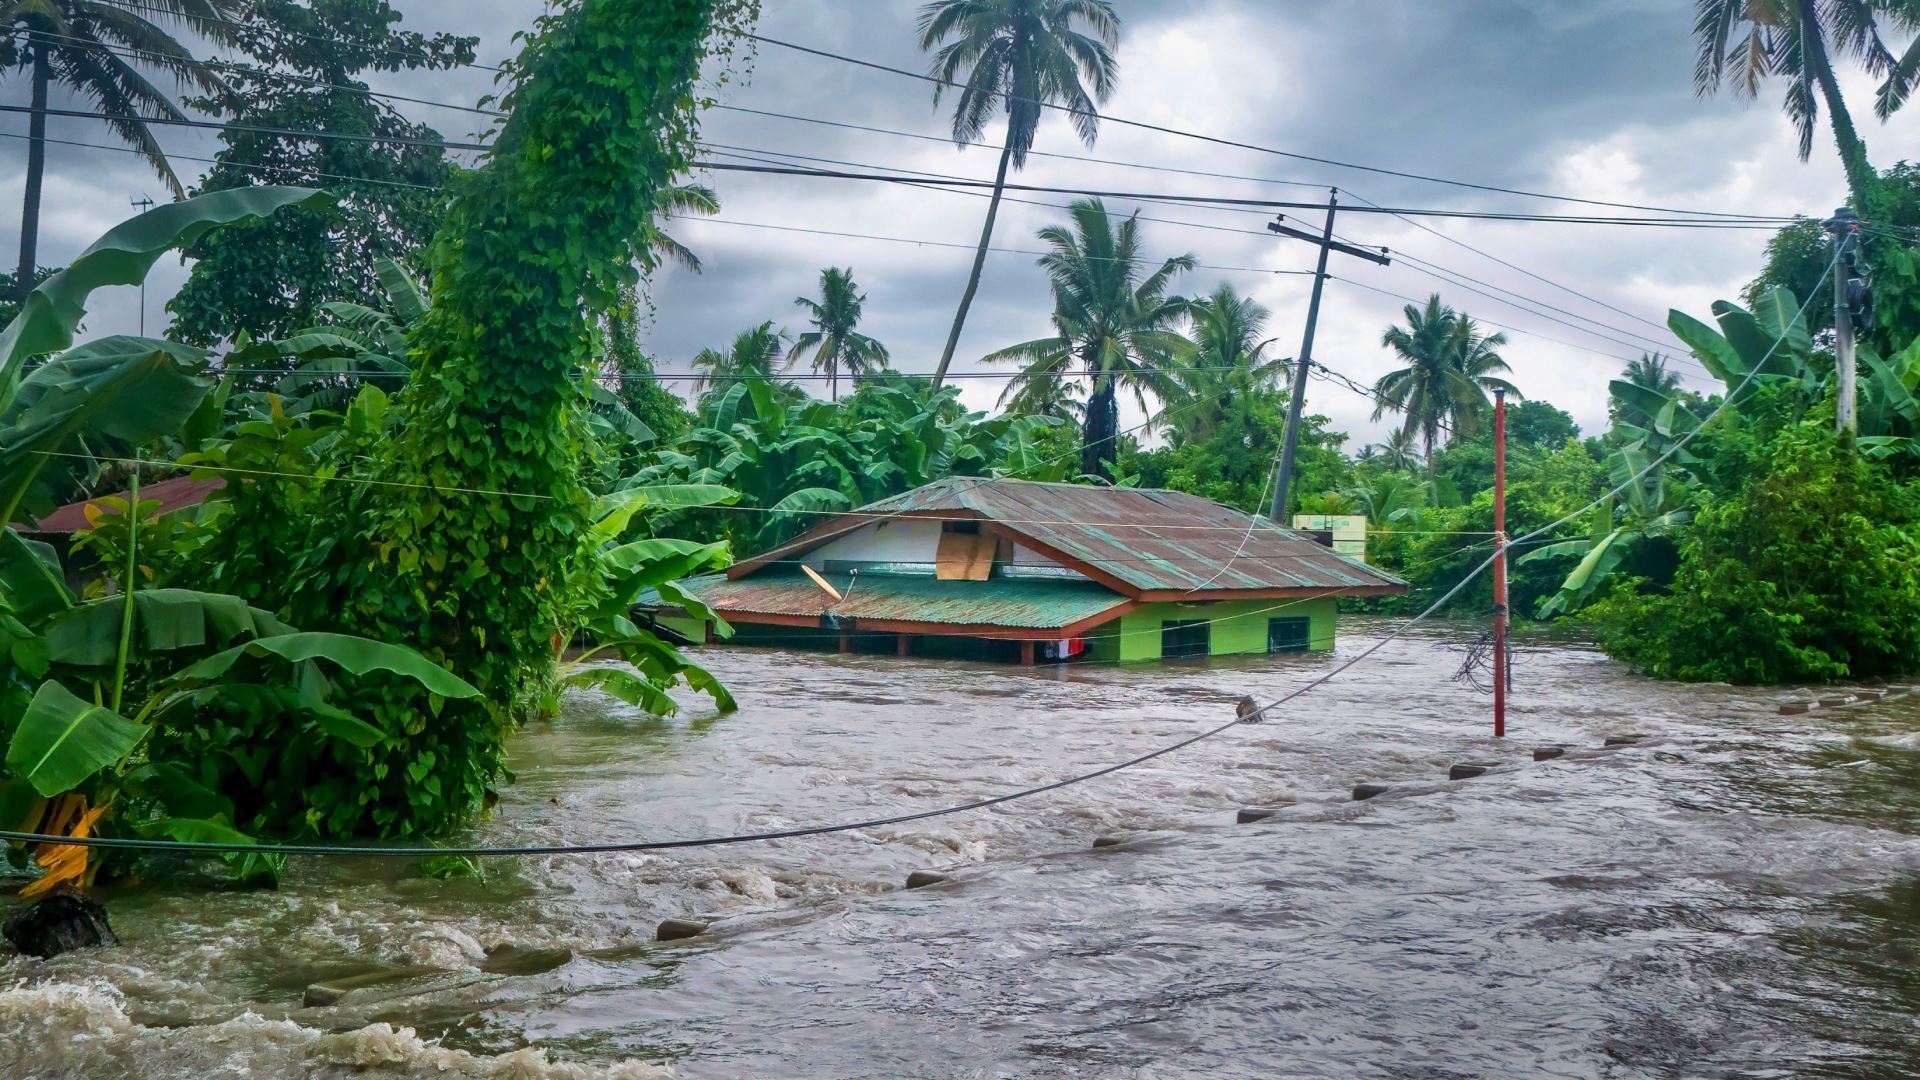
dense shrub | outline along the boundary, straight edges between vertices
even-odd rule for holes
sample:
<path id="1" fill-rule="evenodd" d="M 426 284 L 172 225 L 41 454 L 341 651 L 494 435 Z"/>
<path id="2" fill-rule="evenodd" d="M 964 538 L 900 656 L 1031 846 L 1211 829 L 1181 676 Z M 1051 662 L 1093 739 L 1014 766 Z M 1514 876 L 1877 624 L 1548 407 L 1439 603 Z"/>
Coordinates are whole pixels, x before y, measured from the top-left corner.
<path id="1" fill-rule="evenodd" d="M 1608 653 L 1653 676 L 1686 680 L 1746 683 L 1817 681 L 1911 672 L 1920 665 L 1920 498 L 1878 466 L 1836 440 L 1829 420 L 1817 417 L 1785 428 L 1765 447 L 1756 476 L 1742 492 L 1703 506 L 1683 541 L 1680 564 L 1669 595 L 1651 596 L 1625 585 L 1592 609 Z"/>

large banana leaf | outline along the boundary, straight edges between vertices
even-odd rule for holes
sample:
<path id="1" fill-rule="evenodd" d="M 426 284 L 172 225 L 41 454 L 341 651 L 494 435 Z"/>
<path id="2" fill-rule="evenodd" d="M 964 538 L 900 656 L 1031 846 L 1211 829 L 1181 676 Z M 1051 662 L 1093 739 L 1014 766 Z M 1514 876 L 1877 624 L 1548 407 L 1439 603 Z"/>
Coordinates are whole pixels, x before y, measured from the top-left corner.
<path id="1" fill-rule="evenodd" d="M 664 511 L 729 503 L 738 497 L 738 493 L 726 486 L 705 484 L 654 484 L 629 487 L 614 491 L 597 499 L 593 511 L 594 520 L 588 534 L 589 542 L 597 546 L 617 539 L 626 529 L 633 515 L 644 509 Z"/>
<path id="2" fill-rule="evenodd" d="M 1681 341 L 1688 345 L 1694 356 L 1716 377 L 1730 388 L 1744 381 L 1751 367 L 1721 334 L 1703 322 L 1674 308 L 1669 313 L 1669 328 Z"/>
<path id="3" fill-rule="evenodd" d="M 0 522 L 11 521 L 22 508 L 41 511 L 52 506 L 42 482 L 77 470 L 87 461 L 85 436 L 97 434 L 135 444 L 180 430 L 214 386 L 196 373 L 205 351 L 158 339 L 112 336 L 87 343 L 34 370 L 19 386 L 9 405 L 0 408 Z"/>
<path id="4" fill-rule="evenodd" d="M 43 682 L 23 713 L 5 755 L 8 768 L 17 777 L 27 780 L 44 797 L 70 790 L 101 769 L 129 754 L 150 729 L 74 695 L 57 681 Z"/>
<path id="5" fill-rule="evenodd" d="M 226 644 L 238 637 L 256 638 L 292 633 L 295 629 L 273 615 L 232 595 L 171 588 L 144 590 L 134 592 L 134 629 L 145 652 L 157 652 Z M 115 662 L 126 597 L 110 596 L 78 605 L 57 616 L 46 630 L 49 658 L 55 662 L 78 666 L 101 666 Z"/>
<path id="6" fill-rule="evenodd" d="M 34 626 L 72 605 L 72 597 L 65 584 L 56 555 L 51 547 L 37 541 L 29 541 L 14 530 L 0 526 L 0 602 L 27 626 Z"/>
<path id="7" fill-rule="evenodd" d="M 387 256 L 377 256 L 373 262 L 376 276 L 387 293 L 395 315 L 401 324 L 410 324 L 426 314 L 430 307 L 430 299 L 421 291 L 411 275 L 395 260 Z"/>
<path id="8" fill-rule="evenodd" d="M 166 681 L 171 687 L 209 682 L 220 678 L 244 657 L 274 656 L 292 662 L 325 660 L 353 674 L 364 675 L 375 670 L 386 671 L 412 680 L 431 692 L 447 698 L 480 697 L 480 690 L 409 648 L 345 634 L 318 632 L 296 632 L 252 640 L 210 656 L 170 676 Z"/>
<path id="9" fill-rule="evenodd" d="M 70 347 L 92 291 L 105 286 L 139 284 L 159 257 L 170 249 L 191 244 L 217 226 L 262 218 L 285 206 L 330 201 L 332 196 L 314 189 L 283 186 L 252 186 L 211 192 L 184 201 L 161 204 L 116 226 L 30 294 L 16 316 L 0 334 L 0 409 L 8 404 L 27 358 L 57 352 Z"/>

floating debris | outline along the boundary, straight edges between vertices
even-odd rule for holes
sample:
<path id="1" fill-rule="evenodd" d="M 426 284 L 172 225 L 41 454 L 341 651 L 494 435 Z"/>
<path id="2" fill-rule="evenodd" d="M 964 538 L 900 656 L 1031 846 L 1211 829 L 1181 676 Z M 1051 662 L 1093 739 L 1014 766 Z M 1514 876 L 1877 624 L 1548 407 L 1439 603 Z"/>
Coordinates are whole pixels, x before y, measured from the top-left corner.
<path id="1" fill-rule="evenodd" d="M 906 880 L 905 887 L 910 890 L 943 883 L 949 880 L 949 876 L 935 871 L 911 871 Z"/>
<path id="2" fill-rule="evenodd" d="M 1352 798 L 1356 801 L 1364 801 L 1391 790 L 1391 785 L 1376 783 L 1362 783 L 1354 786 L 1352 790 Z"/>
<path id="3" fill-rule="evenodd" d="M 661 941 L 680 940 L 700 935 L 708 929 L 709 924 L 704 921 L 691 919 L 669 918 L 661 922 L 657 927 L 656 940 Z"/>

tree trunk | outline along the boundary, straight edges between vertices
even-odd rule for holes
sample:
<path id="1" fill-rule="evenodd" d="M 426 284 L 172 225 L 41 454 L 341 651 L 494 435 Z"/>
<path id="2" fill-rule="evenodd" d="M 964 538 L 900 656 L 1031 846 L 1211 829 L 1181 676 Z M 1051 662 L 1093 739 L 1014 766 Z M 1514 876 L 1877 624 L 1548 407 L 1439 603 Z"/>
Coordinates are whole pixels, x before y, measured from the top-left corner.
<path id="1" fill-rule="evenodd" d="M 1007 140 L 1000 157 L 993 190 L 979 243 L 967 282 L 941 358 L 933 376 L 932 389 L 937 392 L 943 384 L 968 312 L 978 287 L 1002 195 L 1012 149 L 1012 133 L 1010 124 Z"/>
<path id="2" fill-rule="evenodd" d="M 45 157 L 46 113 L 50 70 L 45 51 L 49 46 L 35 35 L 29 42 L 32 58 L 31 106 L 28 157 L 20 232 L 20 253 L 16 282 L 18 300 L 23 306 L 34 287 L 36 269 L 38 217 L 40 213 Z"/>
<path id="3" fill-rule="evenodd" d="M 1870 164 L 1863 141 L 1858 134 L 1836 80 L 1820 29 L 1821 23 L 1815 0 L 1799 0 L 1804 60 L 1823 97 L 1855 209 L 1865 216 L 1871 216 L 1870 202 L 1877 186 L 1878 174 Z"/>
<path id="4" fill-rule="evenodd" d="M 1116 388 L 1110 377 L 1094 389 L 1087 402 L 1081 472 L 1111 482 L 1117 479 L 1108 466 L 1117 460 L 1117 407 Z"/>

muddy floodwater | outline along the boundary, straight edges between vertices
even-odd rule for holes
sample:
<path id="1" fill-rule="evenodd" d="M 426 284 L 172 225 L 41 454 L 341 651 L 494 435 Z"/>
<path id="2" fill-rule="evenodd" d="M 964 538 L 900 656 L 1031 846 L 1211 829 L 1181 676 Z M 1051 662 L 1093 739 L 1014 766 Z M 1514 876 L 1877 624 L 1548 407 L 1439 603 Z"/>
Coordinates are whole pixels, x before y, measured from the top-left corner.
<path id="1" fill-rule="evenodd" d="M 1634 677 L 1580 644 L 1531 646 L 1519 655 L 1509 739 L 1490 739 L 1487 698 L 1452 678 L 1468 628 L 1441 626 L 1417 631 L 1270 718 L 1113 776 L 974 813 L 849 834 L 664 853 L 488 860 L 485 880 L 435 881 L 406 860 L 296 860 L 279 892 L 210 890 L 177 877 L 118 892 L 108 902 L 122 945 L 44 960 L 0 959 L 0 1077 L 500 1076 L 637 1077 L 1913 1076 L 1920 1067 L 1920 696 L 1787 716 L 1778 707 L 1809 693 L 1663 684 Z M 471 841 L 508 844 L 706 836 L 866 818 L 989 797 L 1117 761 L 1222 722 L 1242 694 L 1275 698 L 1378 639 L 1389 623 L 1346 618 L 1338 652 L 1177 665 L 1035 669 L 756 650 L 707 651 L 743 708 L 716 720 L 700 701 L 666 722 L 588 694 L 511 744 L 515 782 Z M 706 935 L 657 945 L 654 927 L 669 916 L 714 920 Z M 1448 783 L 1447 767 L 1463 760 L 1500 763 L 1488 776 Z M 311 983 L 346 979 L 332 1004 L 308 1004 Z M 901 890 L 914 870 L 949 873 L 947 884 Z M 1397 785 L 1366 803 L 1348 794 L 1362 780 Z M 1245 806 L 1280 807 L 1267 821 L 1235 824 Z M 1567 743 L 1567 757 L 1534 763 L 1532 748 Z M 1600 751 L 1606 736 L 1642 734 L 1639 744 Z"/>

